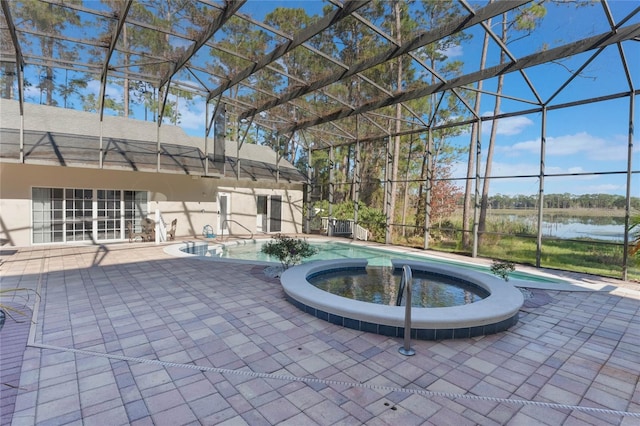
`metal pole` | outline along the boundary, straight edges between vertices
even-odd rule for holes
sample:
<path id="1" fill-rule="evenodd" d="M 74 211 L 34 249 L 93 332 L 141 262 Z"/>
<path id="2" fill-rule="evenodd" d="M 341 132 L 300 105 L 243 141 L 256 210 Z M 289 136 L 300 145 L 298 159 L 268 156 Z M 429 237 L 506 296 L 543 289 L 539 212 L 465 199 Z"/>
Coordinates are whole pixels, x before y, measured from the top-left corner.
<path id="1" fill-rule="evenodd" d="M 427 169 L 425 185 L 425 222 L 423 247 L 425 250 L 429 248 L 430 239 L 429 241 L 431 222 L 431 209 L 432 191 L 434 183 L 433 166 L 433 157 L 432 153 L 433 145 L 433 136 L 432 129 L 430 126 L 427 133 Z"/>
<path id="2" fill-rule="evenodd" d="M 411 333 L 411 297 L 412 275 L 411 268 L 407 265 L 403 265 L 403 271 L 402 278 L 405 282 L 404 289 L 405 309 L 404 332 L 404 345 L 398 349 L 400 353 L 406 356 L 410 356 L 415 355 L 415 351 L 410 347 Z"/>
<path id="3" fill-rule="evenodd" d="M 385 240 L 385 244 L 392 244 L 392 226 L 394 214 L 392 210 L 391 202 L 392 194 L 392 172 L 393 162 L 392 141 L 392 137 L 390 133 L 390 123 L 389 126 L 389 134 L 386 145 L 386 154 L 385 177 L 385 192 L 384 203 L 385 209 L 384 209 L 386 220 Z"/>
<path id="4" fill-rule="evenodd" d="M 329 196 L 328 210 L 327 236 L 333 236 L 333 207 L 334 185 L 334 150 L 333 146 L 330 146 L 329 153 L 329 191 L 328 198 Z"/>
<path id="5" fill-rule="evenodd" d="M 205 160 L 204 165 L 204 175 L 207 176 L 209 167 L 208 146 L 209 123 L 208 116 L 209 118 L 209 103 L 207 100 L 205 103 L 205 124 L 204 147 L 204 156 Z"/>
<path id="6" fill-rule="evenodd" d="M 545 159 L 546 153 L 546 131 L 547 109 L 546 105 L 544 105 L 542 111 L 541 143 L 540 148 L 540 164 L 539 185 L 538 208 L 537 238 L 536 251 L 536 267 L 541 267 L 542 237 L 543 210 L 544 198 Z"/>
<path id="7" fill-rule="evenodd" d="M 305 233 L 310 235 L 311 231 L 312 207 L 312 196 L 313 186 L 312 177 L 313 173 L 312 166 L 312 153 L 311 149 L 309 145 L 307 145 L 308 158 L 307 165 L 307 180 L 305 190 L 306 199 L 304 203 L 306 206 Z"/>
<path id="8" fill-rule="evenodd" d="M 357 230 L 359 218 L 358 214 L 359 212 L 359 202 L 360 180 L 360 152 L 359 129 L 359 117 L 357 114 L 356 119 L 356 133 L 355 154 L 354 177 L 353 199 L 354 205 L 354 220 L 353 239 L 356 240 L 357 238 L 356 232 Z"/>
<path id="9" fill-rule="evenodd" d="M 627 160 L 626 190 L 625 209 L 625 230 L 624 237 L 623 260 L 623 266 L 622 279 L 626 281 L 628 278 L 629 256 L 629 229 L 630 225 L 631 203 L 632 167 L 634 128 L 635 98 L 632 93 L 630 96 L 629 115 L 628 145 Z"/>
<path id="10" fill-rule="evenodd" d="M 481 165 L 481 137 L 482 121 L 478 117 L 476 126 L 477 128 L 475 137 L 476 137 L 475 145 L 476 153 L 475 175 L 474 184 L 474 201 L 473 224 L 472 236 L 473 240 L 472 251 L 472 257 L 475 258 L 478 256 L 479 237 L 478 233 L 479 223 L 479 216 L 480 184 L 481 177 L 480 175 Z"/>

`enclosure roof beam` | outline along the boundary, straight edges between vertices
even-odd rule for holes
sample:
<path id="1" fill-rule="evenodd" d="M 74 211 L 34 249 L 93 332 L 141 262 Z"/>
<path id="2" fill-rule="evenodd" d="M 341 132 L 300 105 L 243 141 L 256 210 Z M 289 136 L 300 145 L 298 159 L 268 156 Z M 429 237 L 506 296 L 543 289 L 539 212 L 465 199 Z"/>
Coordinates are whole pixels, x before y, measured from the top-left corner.
<path id="1" fill-rule="evenodd" d="M 398 103 L 421 98 L 431 94 L 474 83 L 478 81 L 493 78 L 501 75 L 539 65 L 614 44 L 640 36 L 640 23 L 587 38 L 571 43 L 523 57 L 516 62 L 498 65 L 457 77 L 453 78 L 447 83 L 441 83 L 427 86 L 423 88 L 400 92 L 390 97 L 366 103 L 354 110 L 348 109 L 340 109 L 326 115 L 322 118 L 304 121 L 279 129 L 279 132 L 288 133 L 293 130 L 306 128 L 331 121 L 393 105 Z"/>
<path id="2" fill-rule="evenodd" d="M 189 60 L 221 27 L 225 23 L 234 15 L 237 10 L 245 4 L 247 0 L 225 0 L 226 6 L 223 11 L 218 14 L 215 19 L 210 22 L 202 33 L 198 35 L 195 41 L 173 65 L 172 69 L 161 79 L 160 86 L 164 86 Z"/>
<path id="3" fill-rule="evenodd" d="M 210 92 L 208 100 L 225 91 L 256 72 L 275 61 L 327 28 L 345 18 L 358 9 L 370 2 L 370 0 L 350 0 L 341 8 L 336 9 L 321 19 L 298 33 L 293 39 L 279 45 L 274 50 L 267 54 L 252 66 L 246 68 L 230 78 L 227 82 L 211 92 Z M 246 118 L 246 115 L 240 118 Z"/>
<path id="4" fill-rule="evenodd" d="M 121 8 L 118 14 L 118 22 L 115 31 L 112 33 L 110 43 L 104 61 L 100 79 L 101 80 L 100 93 L 100 109 L 99 113 L 101 122 L 103 121 L 104 105 L 104 100 L 106 92 L 106 88 L 109 65 L 111 58 L 116 46 L 117 41 L 125 24 L 126 18 L 133 1 L 129 0 L 127 2 L 121 4 Z"/>
<path id="5" fill-rule="evenodd" d="M 618 42 L 618 48 L 623 67 L 629 88 L 633 91 L 634 85 L 632 76 L 626 56 L 622 45 Z M 601 3 L 610 26 L 614 30 L 622 24 L 616 24 L 609 6 L 608 0 L 603 0 Z M 633 13 L 634 14 L 640 12 L 640 6 L 638 6 Z M 631 14 L 626 18 L 628 19 L 632 16 Z"/>
<path id="6" fill-rule="evenodd" d="M 495 33 L 487 23 L 483 21 L 480 24 L 483 28 L 485 32 L 489 35 L 505 54 L 510 58 L 513 63 L 517 62 L 517 58 L 511 53 L 503 40 L 495 34 Z M 538 101 L 538 104 L 542 104 L 542 100 L 535 88 L 535 87 L 523 69 L 520 69 L 519 71 L 529 88 Z M 475 13 L 470 5 L 464 0 L 460 0 L 464 7 L 471 13 Z"/>
<path id="7" fill-rule="evenodd" d="M 356 12 L 352 16 L 371 29 L 379 35 L 396 46 L 401 48 L 401 44 L 395 39 L 373 23 Z M 408 52 L 407 54 L 411 59 L 415 61 L 439 80 L 445 83 L 446 79 L 428 65 L 417 55 L 412 52 Z M 424 125 L 427 126 L 427 123 L 411 108 L 405 104 L 401 104 L 407 111 Z M 475 113 L 468 103 L 468 101 L 455 90 L 453 92 L 460 101 L 473 113 Z M 392 93 L 386 93 L 389 95 Z"/>
<path id="8" fill-rule="evenodd" d="M 492 3 L 480 10 L 475 15 L 460 17 L 443 26 L 436 29 L 420 33 L 400 46 L 392 47 L 381 53 L 370 58 L 357 63 L 347 70 L 336 72 L 302 87 L 291 90 L 281 95 L 277 102 L 268 102 L 258 106 L 252 110 L 247 112 L 245 117 L 266 110 L 293 99 L 352 76 L 440 39 L 470 27 L 490 18 L 525 4 L 531 0 L 512 0 Z"/>

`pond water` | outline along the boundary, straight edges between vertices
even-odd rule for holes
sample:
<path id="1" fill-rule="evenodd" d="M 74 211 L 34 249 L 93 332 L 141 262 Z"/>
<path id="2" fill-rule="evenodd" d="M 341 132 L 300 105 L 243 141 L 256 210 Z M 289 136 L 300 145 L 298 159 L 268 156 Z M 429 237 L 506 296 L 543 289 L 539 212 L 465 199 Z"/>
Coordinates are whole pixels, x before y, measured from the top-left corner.
<path id="1" fill-rule="evenodd" d="M 547 215 L 543 218 L 542 227 L 542 236 L 567 239 L 574 239 L 587 238 L 615 242 L 623 242 L 624 238 L 624 218 L 618 217 L 569 216 L 559 215 Z M 537 225 L 537 217 L 535 214 L 527 215 L 501 214 L 494 211 L 490 214 L 494 218 L 503 218 L 512 222 L 521 222 L 531 229 L 534 233 Z"/>

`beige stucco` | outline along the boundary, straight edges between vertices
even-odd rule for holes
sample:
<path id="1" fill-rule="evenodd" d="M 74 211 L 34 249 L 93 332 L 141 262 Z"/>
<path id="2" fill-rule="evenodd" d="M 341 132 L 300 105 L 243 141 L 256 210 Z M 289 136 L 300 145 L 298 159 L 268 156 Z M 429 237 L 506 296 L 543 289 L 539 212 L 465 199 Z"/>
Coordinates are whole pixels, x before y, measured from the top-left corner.
<path id="1" fill-rule="evenodd" d="M 0 163 L 0 240 L 3 246 L 31 246 L 31 192 L 33 187 L 62 188 L 106 189 L 149 191 L 149 212 L 152 216 L 157 208 L 161 213 L 166 224 L 178 218 L 176 237 L 188 237 L 201 236 L 204 225 L 211 225 L 215 230 L 219 223 L 217 196 L 219 192 L 229 193 L 230 232 L 240 234 L 247 234 L 246 228 L 252 233 L 256 233 L 256 199 L 258 195 L 282 195 L 282 233 L 302 232 L 302 185 L 270 182 L 256 182 L 245 180 L 203 178 L 184 175 L 37 165 L 27 164 Z"/>

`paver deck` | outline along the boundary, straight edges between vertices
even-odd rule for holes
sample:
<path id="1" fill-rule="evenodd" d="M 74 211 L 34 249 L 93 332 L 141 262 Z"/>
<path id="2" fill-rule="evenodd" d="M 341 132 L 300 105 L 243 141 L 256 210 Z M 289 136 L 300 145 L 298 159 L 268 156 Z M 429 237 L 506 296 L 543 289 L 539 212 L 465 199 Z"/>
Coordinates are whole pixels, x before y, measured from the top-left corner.
<path id="1" fill-rule="evenodd" d="M 535 425 L 640 425 L 640 285 L 607 279 L 607 291 L 574 292 L 536 289 L 521 311 L 520 322 L 505 333 L 471 339 L 435 342 L 412 341 L 416 356 L 406 357 L 397 352 L 402 340 L 342 328 L 305 314 L 287 302 L 277 279 L 266 278 L 262 267 L 170 257 L 161 246 L 125 243 L 100 246 L 65 246 L 25 248 L 1 257 L 2 288 L 26 287 L 38 290 L 41 299 L 32 307 L 35 322 L 30 328 L 8 321 L 1 333 L 2 424 L 25 425 L 338 425 Z"/>

